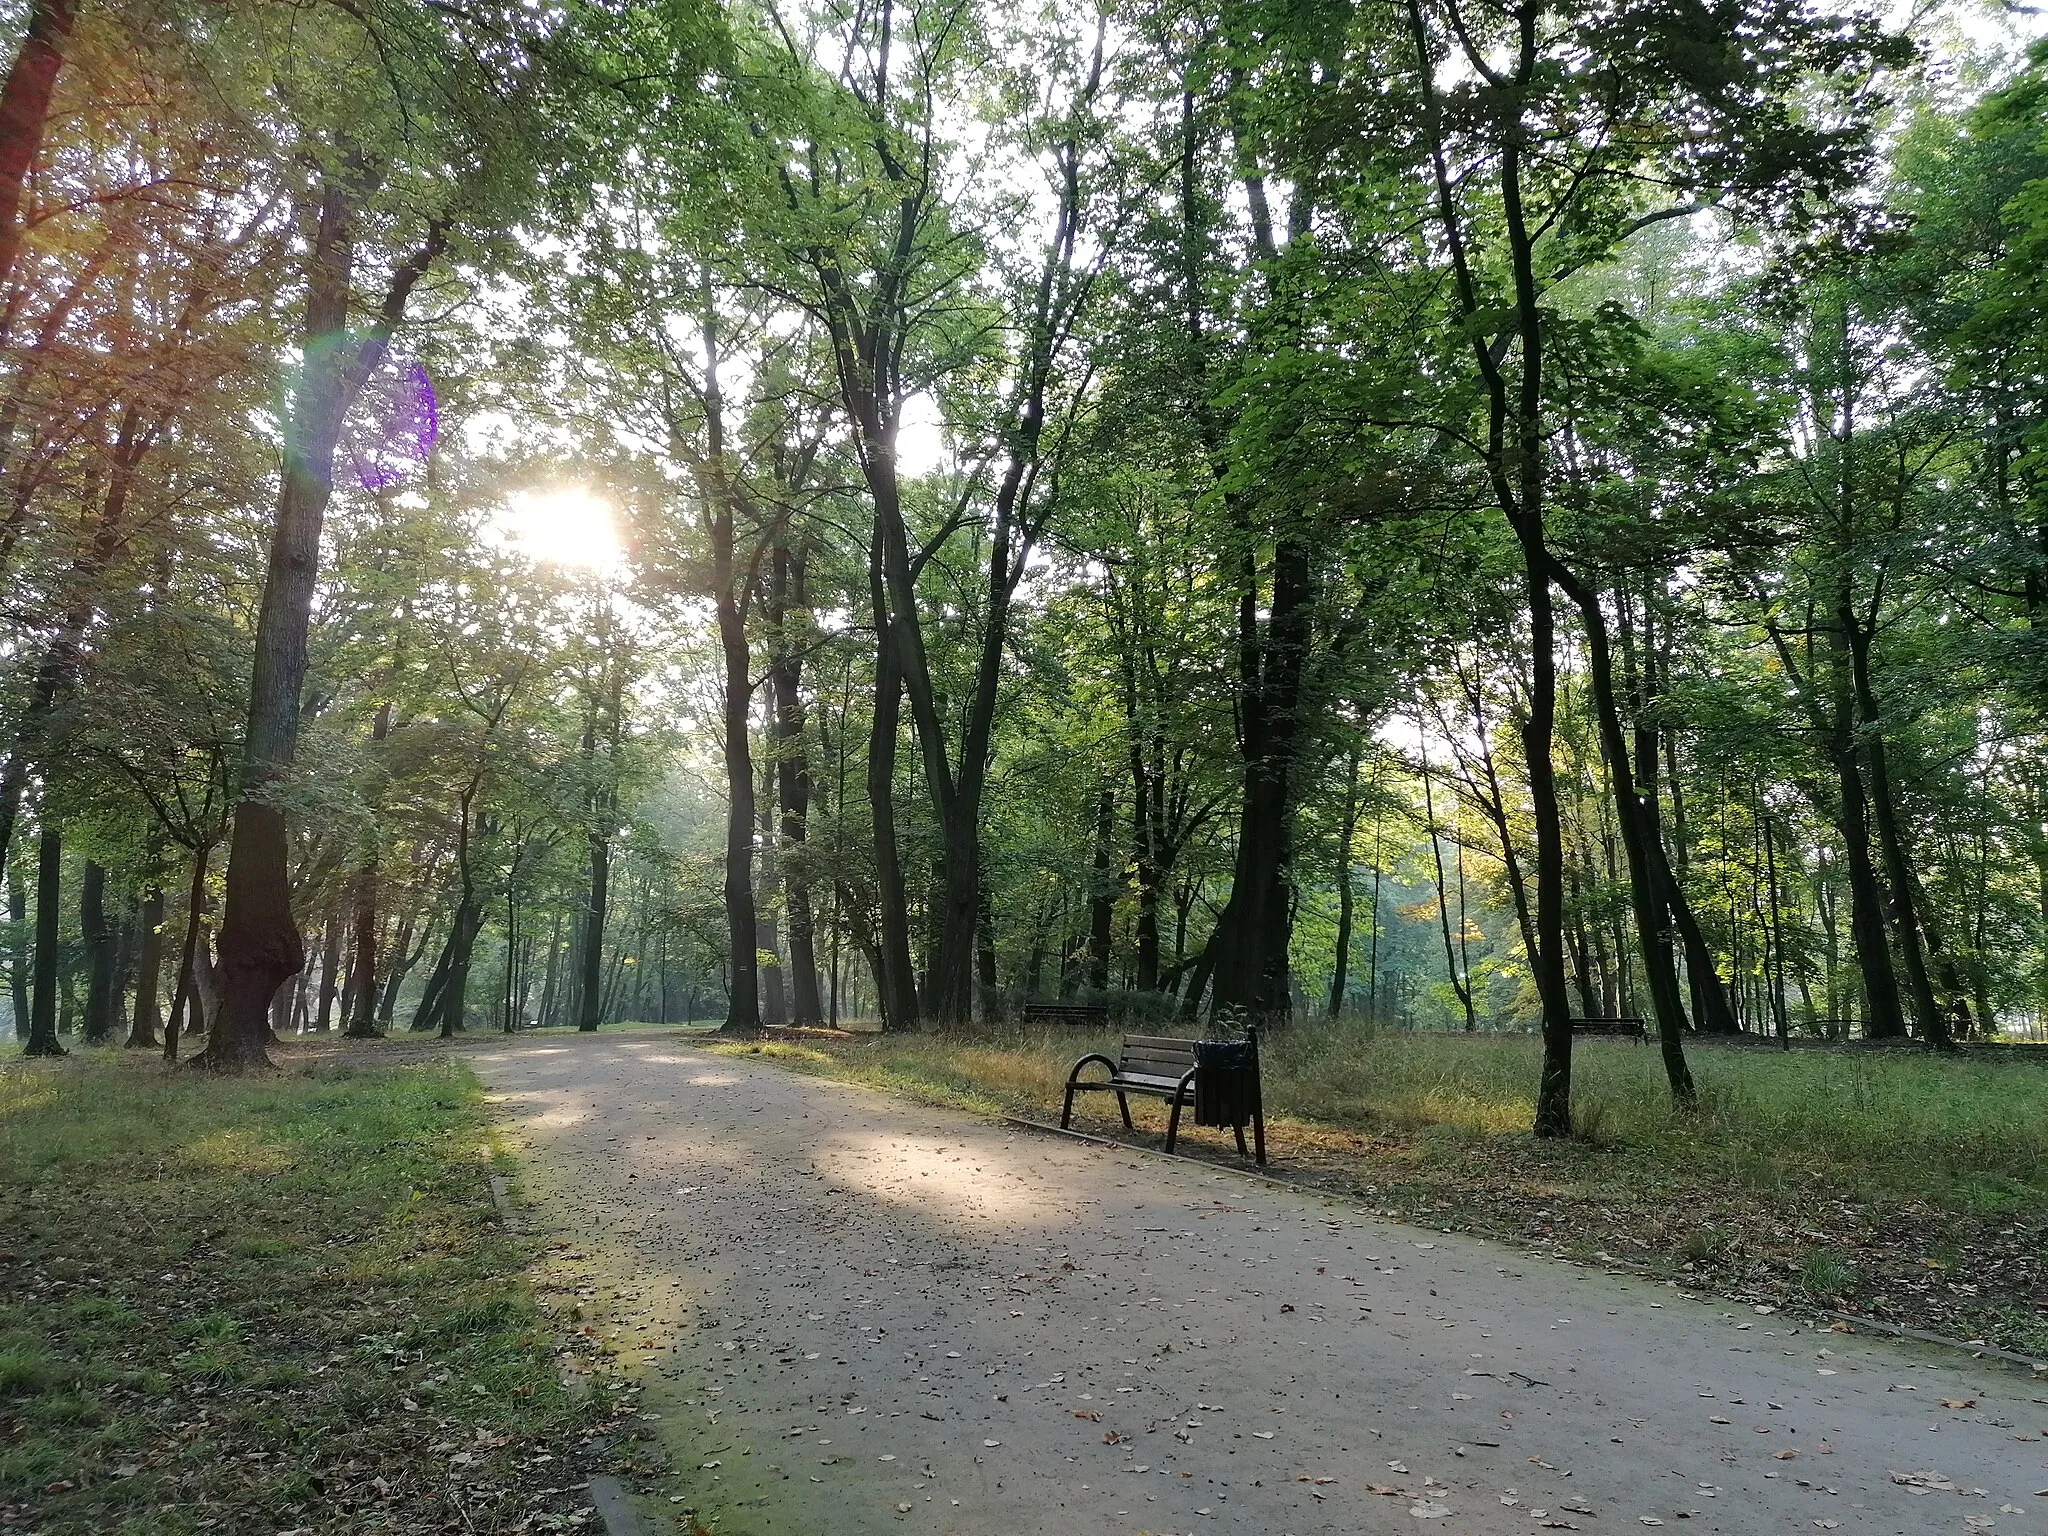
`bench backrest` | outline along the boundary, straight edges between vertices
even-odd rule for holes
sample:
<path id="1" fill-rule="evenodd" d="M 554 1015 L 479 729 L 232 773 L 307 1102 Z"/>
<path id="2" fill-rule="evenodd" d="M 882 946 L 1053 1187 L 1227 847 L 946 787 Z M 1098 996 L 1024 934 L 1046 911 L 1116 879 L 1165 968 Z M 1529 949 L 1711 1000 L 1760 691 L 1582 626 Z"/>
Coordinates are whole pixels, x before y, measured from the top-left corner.
<path id="1" fill-rule="evenodd" d="M 1196 1040 L 1166 1037 L 1125 1036 L 1122 1042 L 1118 1067 L 1119 1074 L 1133 1074 L 1179 1079 L 1195 1066 Z"/>

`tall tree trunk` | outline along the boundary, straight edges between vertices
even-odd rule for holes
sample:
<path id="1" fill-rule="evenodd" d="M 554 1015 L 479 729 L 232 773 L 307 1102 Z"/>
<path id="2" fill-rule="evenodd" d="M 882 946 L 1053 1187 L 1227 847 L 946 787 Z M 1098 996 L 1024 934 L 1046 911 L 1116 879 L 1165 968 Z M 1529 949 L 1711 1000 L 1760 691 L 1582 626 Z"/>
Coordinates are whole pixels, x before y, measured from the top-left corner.
<path id="1" fill-rule="evenodd" d="M 1448 980 L 1461 1007 L 1464 1028 L 1468 1033 L 1476 1029 L 1476 1020 L 1469 981 L 1460 964 L 1459 948 L 1454 947 L 1441 846 L 1440 829 L 1435 817 L 1432 781 L 1427 755 L 1427 746 L 1425 737 L 1419 741 L 1420 767 L 1425 799 L 1425 834 L 1431 849 L 1437 894 L 1441 936 Z"/>
<path id="2" fill-rule="evenodd" d="M 473 959 L 475 943 L 482 926 L 483 909 L 473 892 L 466 890 L 458 906 L 449 939 L 448 962 L 435 1016 L 440 1038 L 451 1038 L 466 1028 L 467 983 Z"/>
<path id="3" fill-rule="evenodd" d="M 381 361 L 415 284 L 441 252 L 446 230 L 433 224 L 423 246 L 396 269 L 367 340 L 346 343 L 355 253 L 354 212 L 344 188 L 330 180 L 323 189 L 310 258 L 302 336 L 304 357 L 290 403 L 281 488 L 258 617 L 238 805 L 232 825 L 220 949 L 221 1007 L 204 1056 L 215 1070 L 238 1071 L 266 1064 L 266 1016 L 270 999 L 284 980 L 304 968 L 304 945 L 291 910 L 286 821 L 269 790 L 290 771 L 297 745 L 302 688 L 324 513 L 330 498 L 336 450 L 346 412 L 363 382 Z"/>
<path id="4" fill-rule="evenodd" d="M 1333 1019 L 1341 1015 L 1348 987 L 1350 954 L 1355 920 L 1352 847 L 1356 833 L 1360 802 L 1358 791 L 1359 746 L 1354 742 L 1347 760 L 1346 797 L 1337 861 L 1339 912 L 1328 1014 Z"/>
<path id="5" fill-rule="evenodd" d="M 188 1017 L 196 1018 L 201 1007 L 197 992 L 197 973 L 204 933 L 205 886 L 212 844 L 202 842 L 193 852 L 192 871 L 187 890 L 184 934 L 180 946 L 171 1009 L 165 1026 L 164 1053 L 167 1060 L 176 1061 L 180 1036 L 186 1032 Z"/>
<path id="6" fill-rule="evenodd" d="M 28 23 L 21 48 L 0 89 L 0 289 L 9 283 L 20 252 L 25 224 L 22 207 L 26 182 L 42 142 L 56 83 L 77 17 L 77 0 L 31 0 Z"/>
<path id="7" fill-rule="evenodd" d="M 786 915 L 791 1021 L 798 1027 L 816 1027 L 823 1023 L 810 872 L 805 857 L 812 782 L 806 710 L 801 691 L 801 652 L 789 628 L 793 615 L 808 613 L 807 555 L 779 538 L 771 554 L 769 617 L 777 638 L 777 653 L 770 670 L 780 813 L 780 852 L 777 863 L 783 888 Z"/>
<path id="8" fill-rule="evenodd" d="M 604 830 L 594 825 L 589 837 L 589 890 L 583 917 L 578 965 L 578 994 L 577 1025 L 579 1032 L 595 1032 L 602 1021 L 602 957 L 609 889 L 609 839 Z"/>
<path id="9" fill-rule="evenodd" d="M 12 933 L 9 968 L 12 1025 L 16 1041 L 25 1043 L 29 1037 L 31 1008 L 30 1000 L 31 932 L 29 923 L 26 890 L 17 869 L 10 867 L 8 885 L 8 910 Z M 2048 863 L 2044 863 L 2043 887 L 2044 901 L 2048 901 Z M 2044 905 L 2044 919 L 2048 919 L 2048 905 Z"/>
<path id="10" fill-rule="evenodd" d="M 723 752 L 728 797 L 724 881 L 724 896 L 729 952 L 728 1009 L 723 1031 L 745 1035 L 758 1033 L 762 1025 L 758 961 L 760 931 L 753 881 L 756 802 L 749 736 L 752 685 L 744 623 L 733 589 L 730 513 L 722 517 L 724 554 L 714 558 L 723 565 L 716 596 L 717 621 L 724 661 Z M 594 990 L 595 977 L 586 978 Z"/>
<path id="11" fill-rule="evenodd" d="M 1118 885 L 1114 841 L 1116 796 L 1113 788 L 1105 787 L 1098 794 L 1094 831 L 1094 852 L 1090 895 L 1087 985 L 1098 994 L 1108 990 L 1114 913 Z"/>
<path id="12" fill-rule="evenodd" d="M 891 627 L 885 617 L 876 639 L 875 688 L 866 783 L 872 818 L 876 868 L 879 969 L 876 976 L 878 1009 L 884 1030 L 913 1031 L 919 1026 L 919 1007 L 909 940 L 908 903 L 897 833 L 894 797 L 900 718 L 901 684 Z M 876 614 L 886 615 L 877 552 L 870 561 Z"/>
<path id="13" fill-rule="evenodd" d="M 119 1002 L 116 972 L 116 932 L 105 907 L 105 869 L 95 861 L 85 863 L 80 889 L 80 919 L 88 981 L 88 992 L 82 1037 L 85 1044 L 102 1044 L 112 1038 Z"/>
<path id="14" fill-rule="evenodd" d="M 1284 536 L 1275 544 L 1269 613 L 1261 633 L 1258 575 L 1248 566 L 1239 573 L 1238 689 L 1244 738 L 1241 806 L 1231 894 L 1211 936 L 1213 1011 L 1261 1024 L 1285 1023 L 1291 1007 L 1290 945 L 1293 907 L 1291 861 L 1295 811 L 1295 762 L 1301 738 L 1301 689 L 1307 658 L 1314 588 L 1308 548 L 1300 537 Z"/>
<path id="15" fill-rule="evenodd" d="M 1684 1054 L 1683 1037 L 1686 1021 L 1672 960 L 1671 922 L 1690 918 L 1689 904 L 1665 863 L 1655 824 L 1638 793 L 1632 770 L 1631 742 L 1624 732 L 1615 693 L 1613 660 L 1604 613 L 1597 593 L 1556 562 L 1552 573 L 1578 609 L 1586 638 L 1596 718 L 1630 873 L 1631 900 L 1669 1087 L 1676 1104 L 1687 1109 L 1696 1103 L 1696 1089 Z M 1640 735 L 1633 744 L 1640 754 Z"/>
<path id="16" fill-rule="evenodd" d="M 1920 1038 L 1936 1050 L 1953 1045 L 1946 1016 L 1934 996 L 1923 941 L 1921 916 L 1916 909 L 1916 885 L 1899 820 L 1890 774 L 1882 719 L 1870 670 L 1870 634 L 1844 599 L 1838 604 L 1836 621 L 1846 639 L 1858 726 L 1856 738 L 1868 775 L 1869 807 L 1885 871 L 1891 939 L 1907 980 L 1907 992 Z"/>
<path id="17" fill-rule="evenodd" d="M 381 1034 L 376 1015 L 379 924 L 378 918 L 380 862 L 378 829 L 372 828 L 353 886 L 351 907 L 353 953 L 350 970 L 350 988 L 342 1003 L 343 1030 L 348 1038 L 371 1039 Z M 392 720 L 392 704 L 387 700 L 381 703 L 372 721 L 372 754 L 388 739 Z"/>
<path id="18" fill-rule="evenodd" d="M 135 994 L 129 1034 L 125 1044 L 132 1048 L 157 1048 L 162 1022 L 158 1001 L 163 952 L 163 927 L 165 919 L 165 900 L 161 886 L 151 885 L 146 891 L 139 915 Z"/>
<path id="19" fill-rule="evenodd" d="M 420 943 L 415 947 L 410 944 L 416 927 L 416 918 L 409 912 L 400 919 L 392 947 L 393 961 L 378 998 L 375 1018 L 379 1034 L 388 1029 L 393 1020 L 396 1002 L 404 980 L 431 940 L 432 921 L 421 934 Z"/>
<path id="20" fill-rule="evenodd" d="M 46 822 L 39 840 L 35 908 L 35 942 L 30 1034 L 22 1054 L 32 1057 L 62 1056 L 68 1054 L 57 1038 L 57 1004 L 60 937 L 62 840 L 58 828 Z"/>
<path id="21" fill-rule="evenodd" d="M 562 915 L 558 910 L 552 917 L 541 995 L 537 1016 L 540 1025 L 545 1028 L 555 1022 L 561 940 Z"/>
<path id="22" fill-rule="evenodd" d="M 342 956 L 341 938 L 344 925 L 341 909 L 329 910 L 321 956 L 316 1010 L 313 1025 L 314 1032 L 325 1034 L 331 1030 L 334 1005 L 336 1000 Z"/>

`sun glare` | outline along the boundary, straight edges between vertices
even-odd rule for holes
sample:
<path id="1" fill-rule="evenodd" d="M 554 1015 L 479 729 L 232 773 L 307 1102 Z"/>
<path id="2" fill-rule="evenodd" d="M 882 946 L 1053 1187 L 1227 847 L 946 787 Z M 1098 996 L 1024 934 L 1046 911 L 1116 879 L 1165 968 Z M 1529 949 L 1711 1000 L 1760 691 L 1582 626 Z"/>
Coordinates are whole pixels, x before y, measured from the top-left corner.
<path id="1" fill-rule="evenodd" d="M 508 546 L 534 561 L 600 573 L 615 569 L 624 559 L 615 514 L 608 501 L 586 488 L 573 486 L 522 491 L 511 494 L 493 526 L 497 536 Z"/>

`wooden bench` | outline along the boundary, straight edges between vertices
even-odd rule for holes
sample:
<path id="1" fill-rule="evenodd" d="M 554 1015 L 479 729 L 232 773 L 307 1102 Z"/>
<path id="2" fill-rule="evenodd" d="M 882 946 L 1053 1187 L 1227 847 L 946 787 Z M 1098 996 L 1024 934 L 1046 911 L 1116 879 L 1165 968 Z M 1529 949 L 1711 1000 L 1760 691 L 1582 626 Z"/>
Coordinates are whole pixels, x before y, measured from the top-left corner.
<path id="1" fill-rule="evenodd" d="M 1165 1148 L 1170 1154 L 1175 1148 L 1182 1109 L 1195 1105 L 1199 1074 L 1198 1051 L 1204 1042 L 1172 1037 L 1125 1036 L 1117 1060 L 1096 1052 L 1084 1056 L 1075 1063 L 1066 1085 L 1060 1127 L 1070 1129 L 1074 1098 L 1078 1092 L 1102 1091 L 1115 1093 L 1125 1129 L 1134 1129 L 1128 1105 L 1129 1094 L 1159 1098 L 1171 1105 Z M 1250 1052 L 1249 1117 L 1254 1129 L 1257 1164 L 1266 1164 L 1262 1097 L 1255 1034 L 1248 1041 Z M 1079 1074 L 1093 1062 L 1110 1069 L 1107 1079 L 1083 1080 Z M 1249 1155 L 1242 1120 L 1232 1126 L 1240 1155 Z"/>
<path id="2" fill-rule="evenodd" d="M 1106 1027 L 1109 1022 L 1109 1007 L 1103 1004 L 1055 1003 L 1048 1004 L 1033 1003 L 1024 1005 L 1021 1018 L 1025 1024 L 1059 1024 L 1073 1026 Z"/>
<path id="3" fill-rule="evenodd" d="M 1639 1017 L 1624 1016 L 1620 1017 L 1588 1017 L 1571 1019 L 1572 1034 L 1577 1035 L 1633 1038 L 1639 1043 L 1645 1042 L 1647 1033 L 1644 1021 Z"/>

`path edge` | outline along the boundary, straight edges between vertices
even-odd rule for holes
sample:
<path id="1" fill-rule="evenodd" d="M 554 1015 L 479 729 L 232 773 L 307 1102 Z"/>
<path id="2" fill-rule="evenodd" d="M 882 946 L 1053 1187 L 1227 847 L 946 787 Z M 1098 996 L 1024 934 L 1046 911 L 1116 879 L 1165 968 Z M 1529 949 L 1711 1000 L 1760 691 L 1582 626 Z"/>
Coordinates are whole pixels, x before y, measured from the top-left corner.
<path id="1" fill-rule="evenodd" d="M 1401 1220 L 1386 1217 L 1347 1194 L 1302 1181 L 1283 1178 L 1265 1172 L 1130 1143 L 1012 1115 L 1002 1115 L 1002 1121 L 1013 1126 L 1117 1150 L 1138 1153 L 1241 1177 L 1330 1201 L 1350 1205 L 1377 1220 Z M 1818 1315 L 1849 1326 L 1941 1348 L 2028 1371 L 2036 1381 L 2048 1378 L 2048 1361 L 1988 1344 L 1974 1344 L 1934 1333 L 1834 1309 L 1822 1309 Z M 1468 1233 L 1454 1234 L 1517 1246 L 1511 1239 Z M 1624 1271 L 1614 1271 L 1634 1279 L 1647 1279 Z M 1556 1255 L 1534 1254 L 1558 1262 Z"/>

